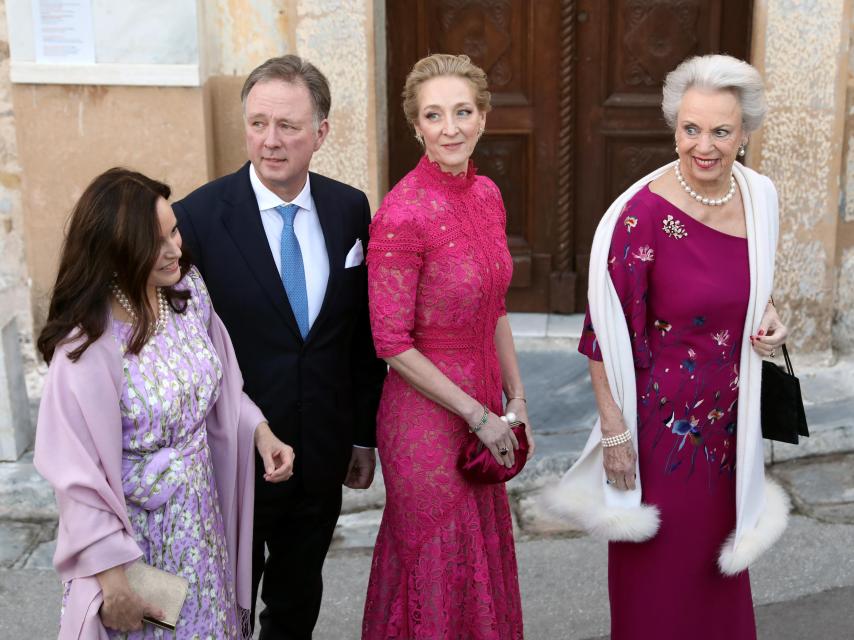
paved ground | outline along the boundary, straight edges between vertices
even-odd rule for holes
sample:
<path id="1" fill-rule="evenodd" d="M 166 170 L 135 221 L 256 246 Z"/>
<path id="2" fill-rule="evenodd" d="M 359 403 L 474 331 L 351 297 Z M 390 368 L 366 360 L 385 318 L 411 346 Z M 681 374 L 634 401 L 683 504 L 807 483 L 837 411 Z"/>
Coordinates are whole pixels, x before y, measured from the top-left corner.
<path id="1" fill-rule="evenodd" d="M 761 639 L 790 640 L 811 637 L 854 639 L 854 462 L 854 435 L 854 359 L 828 367 L 798 367 L 813 437 L 798 447 L 782 445 L 765 449 L 771 472 L 791 494 L 797 511 L 782 541 L 751 572 Z M 520 362 L 528 392 L 530 409 L 538 440 L 538 459 L 509 485 L 516 520 L 520 574 L 528 639 L 598 639 L 606 637 L 609 623 L 606 590 L 605 545 L 542 519 L 533 507 L 535 492 L 546 482 L 554 481 L 573 461 L 583 445 L 595 414 L 584 359 L 574 353 L 577 320 L 560 324 L 548 322 L 548 339 L 520 339 Z M 56 526 L 53 497 L 26 457 L 17 463 L 0 463 L 0 638 L 54 638 L 60 588 L 50 565 Z M 384 499 L 381 475 L 371 491 L 347 493 L 333 551 L 326 566 L 326 597 L 316 638 L 342 640 L 357 638 L 373 542 Z"/>
<path id="2" fill-rule="evenodd" d="M 795 516 L 782 542 L 751 571 L 760 638 L 770 640 L 801 640 L 807 638 L 849 639 L 854 636 L 854 555 L 850 551 L 854 542 L 854 524 L 825 524 L 804 516 Z M 526 539 L 517 544 L 527 639 L 534 640 L 576 640 L 607 637 L 609 623 L 605 579 L 605 545 L 585 538 Z M 51 570 L 0 571 L 0 638 L 54 638 L 60 592 L 59 583 Z M 319 640 L 357 640 L 371 551 L 350 549 L 333 552 L 326 565 L 326 596 L 316 636 Z"/>

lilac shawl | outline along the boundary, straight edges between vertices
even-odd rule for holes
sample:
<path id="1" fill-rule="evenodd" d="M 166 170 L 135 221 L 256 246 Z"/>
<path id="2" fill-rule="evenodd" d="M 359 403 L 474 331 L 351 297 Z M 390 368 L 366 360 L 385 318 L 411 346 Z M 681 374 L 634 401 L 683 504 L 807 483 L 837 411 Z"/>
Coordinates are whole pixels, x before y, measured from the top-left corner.
<path id="1" fill-rule="evenodd" d="M 109 329 L 74 363 L 66 355 L 82 342 L 81 337 L 58 346 L 46 378 L 37 425 L 34 462 L 37 470 L 54 487 L 59 511 L 59 523 L 54 565 L 62 580 L 71 584 L 58 639 L 104 639 L 108 637 L 98 615 L 102 600 L 100 586 L 94 575 L 111 567 L 132 562 L 141 556 L 126 510 L 121 471 L 122 443 L 120 400 L 122 389 L 122 358 L 117 344 Z M 228 333 L 213 309 L 209 325 L 209 335 L 223 366 L 223 375 L 219 398 L 206 418 L 207 436 L 225 530 L 230 567 L 236 582 L 237 605 L 242 609 L 251 609 L 252 526 L 254 491 L 254 430 L 265 417 L 242 390 L 243 381 Z"/>

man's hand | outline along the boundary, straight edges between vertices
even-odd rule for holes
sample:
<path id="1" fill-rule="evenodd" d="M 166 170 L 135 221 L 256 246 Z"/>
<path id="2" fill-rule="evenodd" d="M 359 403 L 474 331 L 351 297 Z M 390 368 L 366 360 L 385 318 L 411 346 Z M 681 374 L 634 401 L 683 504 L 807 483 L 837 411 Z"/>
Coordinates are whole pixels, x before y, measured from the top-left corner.
<path id="1" fill-rule="evenodd" d="M 273 433 L 267 422 L 262 422 L 256 427 L 254 439 L 256 447 L 264 465 L 264 479 L 269 482 L 276 483 L 288 480 L 293 474 L 294 453 L 292 448 L 278 439 Z"/>
<path id="2" fill-rule="evenodd" d="M 376 456 L 373 448 L 365 448 L 353 446 L 352 453 L 344 485 L 353 489 L 365 489 L 369 488 L 373 480 L 376 463 Z"/>

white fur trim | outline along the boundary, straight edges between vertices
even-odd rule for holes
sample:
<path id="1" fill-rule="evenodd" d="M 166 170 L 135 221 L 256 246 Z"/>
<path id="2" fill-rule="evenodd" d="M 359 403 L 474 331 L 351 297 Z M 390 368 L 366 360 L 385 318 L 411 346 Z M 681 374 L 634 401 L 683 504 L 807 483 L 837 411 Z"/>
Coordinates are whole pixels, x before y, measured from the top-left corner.
<path id="1" fill-rule="evenodd" d="M 554 516 L 569 521 L 585 530 L 592 536 L 612 541 L 643 542 L 653 537 L 658 530 L 660 520 L 658 508 L 642 504 L 635 507 L 607 507 L 601 497 L 597 497 L 579 487 L 574 487 L 567 483 L 562 483 L 542 491 L 540 503 L 545 511 Z"/>
<path id="2" fill-rule="evenodd" d="M 726 575 L 734 575 L 744 570 L 779 539 L 787 525 L 790 506 L 790 500 L 787 494 L 777 483 L 766 477 L 764 488 L 765 507 L 754 529 L 744 532 L 737 544 L 735 542 L 735 530 L 731 533 L 722 547 L 718 560 L 720 571 Z"/>

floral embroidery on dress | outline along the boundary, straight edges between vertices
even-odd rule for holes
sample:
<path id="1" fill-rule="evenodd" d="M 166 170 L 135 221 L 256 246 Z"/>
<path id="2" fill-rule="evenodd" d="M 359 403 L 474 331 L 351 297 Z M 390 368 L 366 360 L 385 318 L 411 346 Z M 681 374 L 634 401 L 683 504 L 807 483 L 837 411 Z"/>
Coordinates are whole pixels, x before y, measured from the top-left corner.
<path id="1" fill-rule="evenodd" d="M 626 227 L 628 233 L 631 233 L 632 229 L 636 227 L 638 223 L 638 219 L 633 216 L 626 216 L 623 222 Z"/>
<path id="2" fill-rule="evenodd" d="M 684 276 L 670 272 L 670 262 L 678 255 L 690 258 L 698 251 L 699 236 L 680 245 L 657 244 L 658 224 L 668 237 L 681 240 L 689 234 L 675 212 L 654 213 L 634 200 L 627 204 L 615 229 L 608 261 L 609 273 L 621 300 L 632 344 L 638 380 L 638 439 L 652 450 L 663 450 L 660 460 L 662 473 L 687 479 L 703 466 L 710 491 L 715 489 L 713 478 L 731 475 L 736 467 L 733 447 L 736 435 L 739 335 L 736 330 L 721 323 L 722 314 L 718 306 L 698 307 L 695 313 L 681 315 L 681 304 L 706 304 L 706 296 L 693 291 L 681 291 Z M 599 360 L 600 352 L 595 329 L 587 316 L 579 350 Z M 656 277 L 662 288 L 651 307 L 650 283 L 657 266 L 662 266 Z"/>
<path id="3" fill-rule="evenodd" d="M 728 346 L 730 335 L 728 330 L 722 330 L 710 335 L 718 346 Z"/>
<path id="4" fill-rule="evenodd" d="M 724 412 L 719 409 L 715 408 L 710 411 L 707 416 L 707 419 L 712 423 L 724 416 Z"/>
<path id="5" fill-rule="evenodd" d="M 643 262 L 652 262 L 654 259 L 654 250 L 647 245 L 643 245 L 631 256 Z"/>
<path id="6" fill-rule="evenodd" d="M 660 331 L 661 335 L 665 336 L 672 328 L 671 324 L 663 320 L 657 319 L 654 323 L 655 328 Z"/>
<path id="7" fill-rule="evenodd" d="M 688 235 L 687 231 L 681 221 L 675 219 L 672 214 L 668 214 L 664 220 L 662 228 L 667 235 L 675 239 L 682 239 Z"/>

